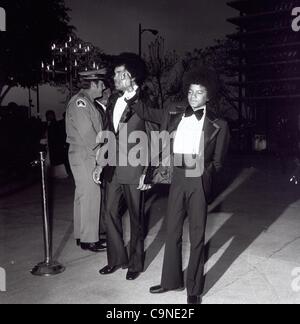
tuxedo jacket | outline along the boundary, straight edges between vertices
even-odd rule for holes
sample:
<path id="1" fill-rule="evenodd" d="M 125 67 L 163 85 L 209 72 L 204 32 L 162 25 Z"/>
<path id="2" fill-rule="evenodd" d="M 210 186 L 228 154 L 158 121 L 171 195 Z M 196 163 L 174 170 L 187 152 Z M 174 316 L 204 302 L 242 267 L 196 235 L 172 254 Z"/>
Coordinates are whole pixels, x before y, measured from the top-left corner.
<path id="1" fill-rule="evenodd" d="M 215 118 L 209 110 L 207 110 L 203 128 L 204 136 L 204 171 L 200 179 L 201 179 L 207 202 L 211 202 L 212 192 L 212 185 L 213 175 L 221 169 L 229 146 L 230 134 L 227 122 L 223 120 Z M 164 110 L 152 109 L 140 102 L 134 100 L 134 97 L 129 104 L 136 113 L 143 119 L 151 121 L 161 125 L 161 131 L 166 131 L 170 133 L 176 131 L 189 103 L 182 103 L 168 108 Z M 173 151 L 171 146 L 171 155 Z"/>
<path id="2" fill-rule="evenodd" d="M 146 145 L 139 145 L 139 151 L 137 157 L 142 160 L 142 165 L 131 165 L 127 159 L 127 166 L 124 166 L 124 157 L 128 159 L 128 155 L 134 147 L 136 147 L 138 143 L 132 143 L 132 139 L 129 138 L 134 131 L 140 131 L 146 134 L 150 134 L 150 131 L 158 128 L 154 124 L 139 117 L 139 115 L 133 110 L 132 110 L 130 105 L 127 106 L 121 118 L 117 132 L 114 126 L 113 118 L 115 106 L 120 94 L 115 92 L 110 98 L 107 105 L 106 114 L 106 129 L 113 133 L 116 140 L 115 145 L 108 145 L 108 151 L 116 153 L 116 165 L 111 165 L 104 167 L 103 174 L 104 179 L 110 182 L 115 174 L 117 181 L 121 184 L 125 184 L 138 185 L 140 178 L 149 162 L 149 147 L 148 136 Z M 151 104 L 150 100 L 146 93 L 142 91 L 139 91 L 139 95 L 136 100 L 146 107 Z M 121 163 L 119 158 L 121 154 L 123 158 Z M 145 156 L 145 160 L 141 158 Z M 119 145 L 121 141 L 123 144 Z"/>

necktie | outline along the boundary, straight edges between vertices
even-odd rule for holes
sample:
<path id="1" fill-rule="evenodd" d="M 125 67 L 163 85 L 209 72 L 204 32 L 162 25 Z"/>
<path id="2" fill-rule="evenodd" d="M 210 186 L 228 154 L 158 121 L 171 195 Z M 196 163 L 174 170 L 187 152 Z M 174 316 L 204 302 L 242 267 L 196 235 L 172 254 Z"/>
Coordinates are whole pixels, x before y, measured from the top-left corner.
<path id="1" fill-rule="evenodd" d="M 189 117 L 193 115 L 195 115 L 198 120 L 200 121 L 202 118 L 204 114 L 204 109 L 199 109 L 195 111 L 193 110 L 191 106 L 190 106 L 186 109 L 184 117 Z"/>

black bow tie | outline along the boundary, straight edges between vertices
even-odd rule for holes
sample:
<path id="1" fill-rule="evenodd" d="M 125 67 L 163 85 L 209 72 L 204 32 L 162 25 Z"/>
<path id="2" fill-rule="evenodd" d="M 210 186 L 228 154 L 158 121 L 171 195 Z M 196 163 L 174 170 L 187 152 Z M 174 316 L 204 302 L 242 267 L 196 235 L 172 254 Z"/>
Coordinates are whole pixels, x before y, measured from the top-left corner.
<path id="1" fill-rule="evenodd" d="M 116 93 L 119 99 L 120 98 L 124 95 L 124 92 L 118 90 L 117 92 L 116 90 Z"/>
<path id="2" fill-rule="evenodd" d="M 190 116 L 195 115 L 196 117 L 199 121 L 201 120 L 204 114 L 204 109 L 199 109 L 195 111 L 193 110 L 191 106 L 189 106 L 186 110 L 184 116 L 185 117 L 192 117 Z"/>

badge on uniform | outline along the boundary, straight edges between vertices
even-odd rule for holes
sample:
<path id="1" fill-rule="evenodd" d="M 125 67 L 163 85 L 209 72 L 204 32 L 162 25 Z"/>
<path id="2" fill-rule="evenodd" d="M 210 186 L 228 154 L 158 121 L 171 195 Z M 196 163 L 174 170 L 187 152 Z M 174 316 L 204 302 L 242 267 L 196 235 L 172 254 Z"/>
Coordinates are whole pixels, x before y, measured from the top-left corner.
<path id="1" fill-rule="evenodd" d="M 77 107 L 80 108 L 86 108 L 86 102 L 82 99 L 78 99 L 76 102 Z"/>

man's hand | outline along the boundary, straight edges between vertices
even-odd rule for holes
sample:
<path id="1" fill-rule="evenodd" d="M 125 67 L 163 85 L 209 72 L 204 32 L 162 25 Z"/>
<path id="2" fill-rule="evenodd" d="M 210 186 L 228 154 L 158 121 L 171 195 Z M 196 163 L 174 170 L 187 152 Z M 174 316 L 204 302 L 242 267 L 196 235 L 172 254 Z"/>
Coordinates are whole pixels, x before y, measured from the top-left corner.
<path id="1" fill-rule="evenodd" d="M 300 180 L 298 176 L 294 175 L 290 178 L 290 183 L 297 185 L 300 183 Z"/>
<path id="2" fill-rule="evenodd" d="M 103 132 L 101 130 L 97 135 L 96 140 L 96 144 L 100 144 L 102 141 Z"/>
<path id="3" fill-rule="evenodd" d="M 100 179 L 103 168 L 100 166 L 96 166 L 96 167 L 93 172 L 93 180 L 96 184 L 100 185 L 101 183 Z"/>
<path id="4" fill-rule="evenodd" d="M 145 177 L 147 176 L 143 175 L 140 178 L 140 180 L 139 185 L 137 189 L 142 191 L 146 191 L 151 189 L 152 187 L 152 185 L 148 185 L 144 184 L 145 180 Z"/>
<path id="5" fill-rule="evenodd" d="M 295 159 L 295 162 L 297 166 L 295 170 L 294 170 L 292 175 L 290 179 L 290 183 L 297 185 L 300 184 L 300 163 L 299 159 Z"/>

